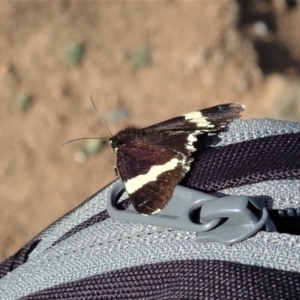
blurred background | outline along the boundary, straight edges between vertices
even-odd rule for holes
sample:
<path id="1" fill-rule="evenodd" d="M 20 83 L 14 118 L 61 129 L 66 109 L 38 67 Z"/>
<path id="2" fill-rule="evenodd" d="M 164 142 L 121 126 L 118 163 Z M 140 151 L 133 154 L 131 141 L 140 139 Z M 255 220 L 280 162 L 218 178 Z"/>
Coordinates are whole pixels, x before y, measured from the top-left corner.
<path id="1" fill-rule="evenodd" d="M 133 124 L 143 127 L 190 111 L 222 103 L 235 102 L 246 104 L 245 118 L 273 118 L 300 121 L 300 34 L 300 6 L 297 1 L 288 0 L 242 1 L 227 0 L 203 1 L 32 1 L 0 1 L 0 197 L 0 261 L 14 253 L 28 241 L 54 221 L 77 206 L 87 198 L 115 179 L 114 171 L 115 155 L 108 145 L 99 141 L 90 140 L 75 142 L 62 147 L 62 143 L 74 138 L 95 136 L 110 137 L 96 114 L 90 102 L 91 94 L 100 113 L 106 121 L 111 132 L 115 134 L 126 125 Z"/>

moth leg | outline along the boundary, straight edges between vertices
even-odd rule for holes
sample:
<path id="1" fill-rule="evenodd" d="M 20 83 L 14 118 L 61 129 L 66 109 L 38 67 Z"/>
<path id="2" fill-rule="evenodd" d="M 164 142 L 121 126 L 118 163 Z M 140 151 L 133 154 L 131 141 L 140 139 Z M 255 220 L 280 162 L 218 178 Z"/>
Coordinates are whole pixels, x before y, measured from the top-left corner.
<path id="1" fill-rule="evenodd" d="M 119 174 L 118 170 L 116 166 L 114 166 L 114 168 L 115 176 L 118 177 L 119 175 Z"/>

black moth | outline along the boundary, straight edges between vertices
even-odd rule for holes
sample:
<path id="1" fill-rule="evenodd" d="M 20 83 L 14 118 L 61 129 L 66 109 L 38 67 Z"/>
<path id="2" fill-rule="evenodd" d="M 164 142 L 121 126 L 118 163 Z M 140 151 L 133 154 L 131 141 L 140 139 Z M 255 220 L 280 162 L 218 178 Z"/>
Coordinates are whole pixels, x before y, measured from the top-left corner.
<path id="1" fill-rule="evenodd" d="M 217 132 L 224 128 L 230 121 L 240 117 L 240 113 L 244 110 L 244 106 L 237 104 L 224 104 L 197 111 L 191 112 L 145 128 L 128 127 L 110 138 L 109 141 L 113 149 L 117 156 L 117 169 L 123 182 L 130 199 L 136 211 L 143 215 L 147 215 L 157 213 L 167 204 L 171 197 L 176 186 L 190 169 L 190 165 L 193 160 L 191 155 L 196 149 L 193 143 L 197 141 L 197 136 L 204 133 Z"/>

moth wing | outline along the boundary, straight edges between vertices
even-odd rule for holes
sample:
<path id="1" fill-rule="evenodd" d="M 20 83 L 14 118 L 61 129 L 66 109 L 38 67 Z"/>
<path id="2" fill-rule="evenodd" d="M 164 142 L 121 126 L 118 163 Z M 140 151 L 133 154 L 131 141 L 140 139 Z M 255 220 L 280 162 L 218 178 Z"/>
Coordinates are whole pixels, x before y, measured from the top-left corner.
<path id="1" fill-rule="evenodd" d="M 186 133 L 177 134 L 168 136 L 168 139 L 163 142 L 164 138 L 160 139 L 154 137 L 157 133 L 153 132 L 153 135 L 146 135 L 146 140 L 141 138 L 130 142 L 123 146 L 121 150 L 117 154 L 117 165 L 119 173 L 124 183 L 127 192 L 135 209 L 140 213 L 148 215 L 156 212 L 162 209 L 167 203 L 171 197 L 176 185 L 177 185 L 189 169 L 192 159 L 189 157 L 191 150 L 187 150 L 183 145 L 185 143 L 175 143 L 175 139 L 182 138 L 185 142 Z M 163 134 L 167 137 L 166 133 Z M 181 145 L 181 148 L 177 145 Z"/>
<path id="2" fill-rule="evenodd" d="M 211 132 L 218 131 L 226 126 L 230 122 L 235 119 L 240 117 L 240 113 L 244 110 L 244 106 L 237 103 L 230 103 L 228 104 L 219 105 L 204 109 L 188 113 L 153 125 L 145 128 L 146 129 L 153 129 L 161 131 L 180 131 L 184 131 L 195 132 L 196 134 L 200 134 L 206 132 Z"/>
<path id="3" fill-rule="evenodd" d="M 176 186 L 183 176 L 181 176 L 182 172 L 182 167 L 179 163 L 176 168 L 168 171 L 166 171 L 157 176 L 155 181 L 151 181 L 147 183 L 136 192 L 131 194 L 130 197 L 132 203 L 134 207 L 140 214 L 147 215 L 157 213 L 161 211 L 170 200 Z"/>

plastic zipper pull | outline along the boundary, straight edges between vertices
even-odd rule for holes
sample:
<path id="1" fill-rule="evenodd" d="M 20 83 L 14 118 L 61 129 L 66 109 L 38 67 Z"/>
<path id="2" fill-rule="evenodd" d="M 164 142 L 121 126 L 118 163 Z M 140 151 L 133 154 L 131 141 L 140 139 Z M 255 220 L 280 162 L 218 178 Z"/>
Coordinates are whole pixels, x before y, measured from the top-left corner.
<path id="1" fill-rule="evenodd" d="M 270 218 L 267 210 L 261 202 L 244 196 L 231 196 L 227 197 L 224 197 L 209 201 L 202 206 L 200 215 L 201 221 L 205 222 L 217 218 L 221 218 L 223 221 L 221 225 L 214 228 L 215 229 L 204 233 L 197 232 L 196 237 L 199 241 L 213 241 L 220 242 L 227 245 L 242 241 L 252 236 L 259 231 L 263 229 L 267 231 L 276 231 L 276 228 Z"/>
<path id="2" fill-rule="evenodd" d="M 108 195 L 107 206 L 107 211 L 111 218 L 118 220 L 164 227 L 196 232 L 196 239 L 201 242 L 208 242 L 215 241 L 228 245 L 245 240 L 253 235 L 263 228 L 269 231 L 277 231 L 269 216 L 267 209 L 258 201 L 242 196 L 230 196 L 218 198 L 214 196 L 192 189 L 181 186 L 176 187 L 172 197 L 166 206 L 157 214 L 146 216 L 141 215 L 135 211 L 131 204 L 126 210 L 117 210 L 116 204 L 124 190 L 124 186 L 121 181 L 115 184 Z"/>

